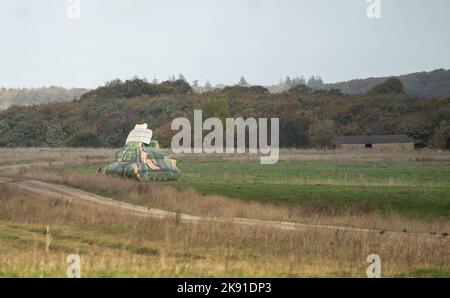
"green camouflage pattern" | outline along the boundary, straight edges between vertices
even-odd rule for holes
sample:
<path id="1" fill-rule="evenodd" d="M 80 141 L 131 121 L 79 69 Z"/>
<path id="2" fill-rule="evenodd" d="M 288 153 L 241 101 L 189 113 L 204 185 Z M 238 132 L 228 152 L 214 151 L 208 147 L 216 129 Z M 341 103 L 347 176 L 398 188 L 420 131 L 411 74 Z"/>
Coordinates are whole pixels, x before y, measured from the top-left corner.
<path id="1" fill-rule="evenodd" d="M 107 166 L 103 169 L 103 173 L 109 175 L 117 175 L 136 179 L 143 182 L 160 181 L 168 181 L 177 180 L 181 173 L 177 166 L 176 160 L 167 157 L 165 151 L 159 148 L 158 141 L 152 140 L 149 145 L 139 142 L 130 142 L 116 152 L 116 162 Z"/>

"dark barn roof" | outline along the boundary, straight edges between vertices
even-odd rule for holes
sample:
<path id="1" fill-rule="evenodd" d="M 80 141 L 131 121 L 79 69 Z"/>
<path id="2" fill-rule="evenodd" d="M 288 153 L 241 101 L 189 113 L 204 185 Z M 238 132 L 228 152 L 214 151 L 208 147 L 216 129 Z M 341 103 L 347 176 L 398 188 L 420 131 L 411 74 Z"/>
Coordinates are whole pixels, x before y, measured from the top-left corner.
<path id="1" fill-rule="evenodd" d="M 372 144 L 395 143 L 413 143 L 414 141 L 406 135 L 363 135 L 359 136 L 340 136 L 336 137 L 338 141 L 342 144 Z"/>

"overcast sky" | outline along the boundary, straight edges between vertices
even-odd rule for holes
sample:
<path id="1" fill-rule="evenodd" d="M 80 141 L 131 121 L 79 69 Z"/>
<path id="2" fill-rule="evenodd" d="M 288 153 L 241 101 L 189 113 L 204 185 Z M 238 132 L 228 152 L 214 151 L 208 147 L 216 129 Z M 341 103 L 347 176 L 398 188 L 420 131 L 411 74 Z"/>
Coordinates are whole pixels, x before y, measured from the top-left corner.
<path id="1" fill-rule="evenodd" d="M 150 79 L 166 80 L 170 74 L 183 73 L 190 82 L 197 78 L 202 85 L 207 78 L 214 84 L 221 83 L 229 84 L 237 82 L 242 74 L 252 84 L 272 84 L 287 76 L 320 74 L 325 82 L 333 82 L 375 76 L 394 75 L 439 68 L 450 68 L 450 0 L 381 0 L 381 19 L 370 19 L 367 15 L 368 0 L 126 0 L 81 0 L 81 19 L 71 19 L 67 17 L 68 0 L 0 0 L 0 87 L 23 87 L 57 85 L 71 87 L 95 87 L 114 78 L 126 79 L 136 75 Z"/>

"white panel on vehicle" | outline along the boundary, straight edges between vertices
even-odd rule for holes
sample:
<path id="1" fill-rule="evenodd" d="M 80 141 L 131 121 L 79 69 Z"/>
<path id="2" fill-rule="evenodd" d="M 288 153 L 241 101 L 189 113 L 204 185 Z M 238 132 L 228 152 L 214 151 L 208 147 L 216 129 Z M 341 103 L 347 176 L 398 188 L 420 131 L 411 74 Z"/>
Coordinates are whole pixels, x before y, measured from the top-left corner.
<path id="1" fill-rule="evenodd" d="M 136 125 L 134 129 L 130 132 L 127 138 L 126 143 L 127 144 L 130 142 L 141 142 L 145 144 L 149 144 L 151 140 L 152 136 L 152 130 L 147 128 L 147 124 L 144 124 L 140 125 Z"/>

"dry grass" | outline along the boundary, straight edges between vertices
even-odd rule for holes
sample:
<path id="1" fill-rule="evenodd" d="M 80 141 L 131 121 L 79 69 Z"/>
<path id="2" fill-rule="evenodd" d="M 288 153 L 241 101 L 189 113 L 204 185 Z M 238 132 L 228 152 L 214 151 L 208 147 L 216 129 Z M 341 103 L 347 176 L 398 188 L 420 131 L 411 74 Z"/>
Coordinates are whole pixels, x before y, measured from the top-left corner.
<path id="1" fill-rule="evenodd" d="M 160 184 L 147 184 L 125 178 L 72 172 L 68 171 L 49 172 L 44 168 L 35 167 L 28 169 L 9 169 L 7 174 L 22 177 L 66 185 L 87 191 L 144 206 L 182 213 L 207 217 L 244 218 L 288 221 L 312 224 L 338 225 L 373 229 L 431 233 L 439 234 L 450 231 L 450 221 L 438 219 L 431 220 L 409 218 L 395 214 L 379 214 L 373 212 L 373 206 L 367 203 L 356 204 L 353 209 L 346 211 L 339 211 L 327 202 L 319 201 L 306 207 L 298 206 L 280 206 L 248 201 L 243 201 L 217 195 L 204 195 L 193 189 L 180 190 Z M 54 167 L 65 167 L 56 165 Z"/>
<path id="2" fill-rule="evenodd" d="M 334 150 L 304 149 L 280 149 L 279 161 L 314 161 L 337 162 L 359 162 L 363 163 L 372 162 L 381 162 L 385 163 L 396 162 L 438 163 L 450 164 L 450 151 L 444 150 L 420 149 L 413 152 L 388 152 L 366 151 Z M 181 154 L 175 155 L 171 154 L 181 160 L 192 162 L 225 161 L 247 161 L 251 160 L 259 162 L 259 156 L 251 154 Z"/>
<path id="3" fill-rule="evenodd" d="M 65 259 L 68 254 L 77 253 L 81 255 L 82 276 L 94 276 L 244 276 L 248 277 L 277 276 L 364 276 L 367 267 L 366 256 L 374 252 L 382 256 L 382 276 L 449 276 L 450 252 L 446 241 L 438 238 L 428 239 L 419 236 L 403 235 L 388 236 L 384 235 L 320 230 L 296 231 L 281 231 L 260 227 L 248 227 L 215 223 L 180 224 L 173 220 L 158 220 L 137 217 L 104 207 L 39 197 L 30 197 L 26 194 L 19 193 L 11 186 L 0 184 L 0 276 L 64 276 L 67 266 Z M 50 226 L 51 242 L 47 253 L 45 249 L 45 226 Z"/>
<path id="4" fill-rule="evenodd" d="M 412 152 L 396 152 L 356 151 L 334 150 L 302 149 L 280 149 L 280 155 L 279 160 L 292 161 L 317 161 L 340 162 L 407 162 L 430 163 L 450 163 L 450 151 L 423 149 Z M 100 159 L 113 159 L 116 149 L 104 148 L 0 148 L 0 165 L 20 163 L 24 163 L 32 161 L 73 161 L 77 162 L 82 161 Z M 196 162 L 209 161 L 246 161 L 250 160 L 259 161 L 259 156 L 251 154 L 172 154 L 172 156 L 182 161 Z"/>
<path id="5" fill-rule="evenodd" d="M 5 165 L 13 165 L 29 163 L 56 162 L 81 162 L 89 160 L 103 160 L 108 159 L 113 160 L 115 151 L 116 150 L 112 149 L 82 148 L 84 149 L 66 148 L 0 148 L 0 166 Z"/>

